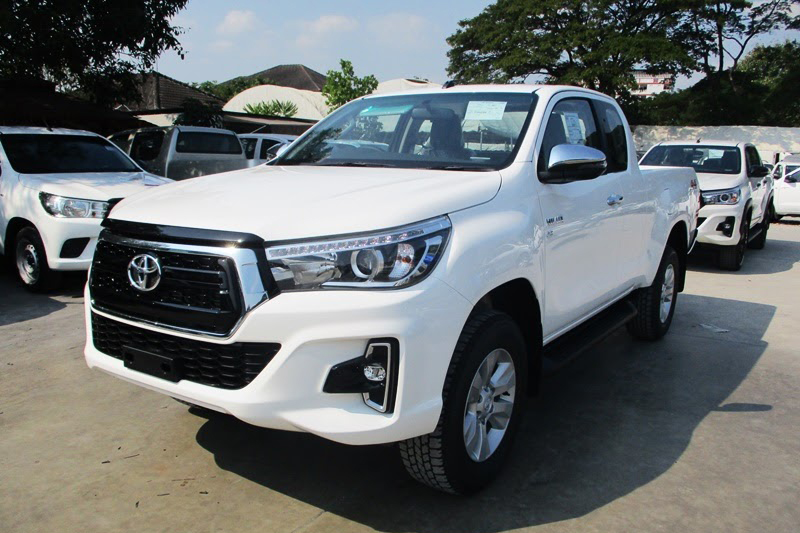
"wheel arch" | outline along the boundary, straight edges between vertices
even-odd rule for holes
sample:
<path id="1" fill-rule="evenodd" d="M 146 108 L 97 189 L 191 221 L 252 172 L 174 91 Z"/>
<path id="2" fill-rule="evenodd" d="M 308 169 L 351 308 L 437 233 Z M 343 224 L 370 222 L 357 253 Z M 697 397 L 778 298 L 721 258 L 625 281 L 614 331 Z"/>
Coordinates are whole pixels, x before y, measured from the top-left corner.
<path id="1" fill-rule="evenodd" d="M 16 243 L 16 237 L 20 230 L 26 227 L 33 227 L 38 233 L 38 230 L 33 222 L 21 217 L 14 217 L 8 221 L 3 242 L 3 248 L 4 254 L 8 257 L 12 254 Z"/>
<path id="2" fill-rule="evenodd" d="M 533 395 L 538 393 L 539 380 L 541 373 L 542 325 L 540 302 L 530 281 L 524 278 L 516 278 L 495 287 L 480 298 L 474 307 L 470 315 L 486 310 L 494 310 L 509 315 L 519 328 L 525 342 L 528 359 L 528 394 Z"/>

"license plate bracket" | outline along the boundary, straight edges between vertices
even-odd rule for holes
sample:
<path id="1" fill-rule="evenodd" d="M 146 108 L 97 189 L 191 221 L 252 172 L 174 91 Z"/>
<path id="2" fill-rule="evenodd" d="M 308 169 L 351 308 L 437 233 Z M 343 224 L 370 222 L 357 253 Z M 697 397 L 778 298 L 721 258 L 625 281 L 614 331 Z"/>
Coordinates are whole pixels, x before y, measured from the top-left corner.
<path id="1" fill-rule="evenodd" d="M 143 373 L 173 382 L 179 382 L 182 378 L 182 370 L 181 359 L 162 355 L 142 350 L 134 347 L 123 346 L 123 359 L 125 367 Z"/>

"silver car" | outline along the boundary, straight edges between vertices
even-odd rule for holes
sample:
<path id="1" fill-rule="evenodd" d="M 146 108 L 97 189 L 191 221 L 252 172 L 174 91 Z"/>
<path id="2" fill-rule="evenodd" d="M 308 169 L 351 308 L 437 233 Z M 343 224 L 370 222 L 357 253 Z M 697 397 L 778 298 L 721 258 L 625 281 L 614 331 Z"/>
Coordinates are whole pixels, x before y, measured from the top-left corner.
<path id="1" fill-rule="evenodd" d="M 200 176 L 245 168 L 248 164 L 241 143 L 234 132 L 222 129 L 188 126 L 171 126 L 146 128 L 121 132 L 108 137 L 148 172 L 175 180 L 181 180 Z"/>

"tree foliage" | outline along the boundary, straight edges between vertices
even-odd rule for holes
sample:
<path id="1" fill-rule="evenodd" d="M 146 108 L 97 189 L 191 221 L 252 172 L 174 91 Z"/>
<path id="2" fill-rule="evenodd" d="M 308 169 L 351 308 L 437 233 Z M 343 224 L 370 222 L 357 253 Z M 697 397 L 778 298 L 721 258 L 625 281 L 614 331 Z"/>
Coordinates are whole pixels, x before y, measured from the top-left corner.
<path id="1" fill-rule="evenodd" d="M 680 44 L 670 40 L 670 32 L 677 22 L 675 14 L 687 4 L 681 0 L 615 0 L 499 0 L 474 18 L 459 22 L 460 29 L 447 39 L 450 46 L 448 72 L 460 82 L 520 82 L 531 76 L 539 76 L 550 82 L 578 85 L 595 89 L 609 94 L 624 95 L 634 86 L 632 68 L 642 65 L 663 73 L 688 72 L 692 64 L 691 58 Z"/>
<path id="2" fill-rule="evenodd" d="M 298 111 L 298 106 L 294 103 L 290 101 L 283 101 L 275 99 L 268 101 L 260 102 L 256 104 L 246 104 L 244 107 L 245 112 L 260 115 L 282 117 L 290 118 L 296 115 Z"/>
<path id="3" fill-rule="evenodd" d="M 193 87 L 218 97 L 223 100 L 227 101 L 245 90 L 256 86 L 265 85 L 273 85 L 274 81 L 261 76 L 242 76 L 220 83 L 213 81 L 206 81 L 199 83 L 191 83 Z"/>
<path id="4" fill-rule="evenodd" d="M 183 101 L 182 108 L 183 110 L 174 121 L 175 125 L 198 126 L 220 128 L 224 127 L 221 107 L 215 104 L 203 102 L 193 98 L 189 98 Z"/>
<path id="5" fill-rule="evenodd" d="M 329 70 L 327 73 L 327 80 L 322 90 L 322 94 L 326 97 L 326 103 L 332 111 L 333 110 L 350 101 L 373 92 L 378 87 L 378 82 L 374 75 L 368 75 L 360 78 L 356 76 L 351 61 L 340 59 L 341 71 Z"/>
<path id="6" fill-rule="evenodd" d="M 135 99 L 138 94 L 136 73 L 150 70 L 161 53 L 167 50 L 183 51 L 178 39 L 182 29 L 171 24 L 171 19 L 187 4 L 187 0 L 123 0 L 110 2 L 106 0 L 6 0 L 0 4 L 0 77 L 44 79 L 55 83 L 62 90 L 76 91 L 94 101 L 106 104 L 114 101 Z"/>

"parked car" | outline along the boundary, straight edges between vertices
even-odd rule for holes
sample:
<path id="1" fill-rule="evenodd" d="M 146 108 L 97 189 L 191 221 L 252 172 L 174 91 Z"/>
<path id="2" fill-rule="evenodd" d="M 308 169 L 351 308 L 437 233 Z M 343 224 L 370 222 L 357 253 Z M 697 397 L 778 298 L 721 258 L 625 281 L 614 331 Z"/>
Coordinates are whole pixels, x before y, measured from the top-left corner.
<path id="1" fill-rule="evenodd" d="M 697 243 L 717 249 L 718 257 L 718 267 L 727 270 L 739 270 L 742 266 L 746 248 L 762 249 L 765 245 L 773 207 L 773 187 L 772 180 L 754 144 L 728 141 L 698 141 L 664 141 L 652 147 L 639 163 L 644 166 L 692 167 L 697 173 L 702 194 L 702 207 L 699 214 Z"/>
<path id="2" fill-rule="evenodd" d="M 0 127 L 0 250 L 15 266 L 20 278 L 27 288 L 36 291 L 48 289 L 57 285 L 62 271 L 88 270 L 100 230 L 101 219 L 106 216 L 111 204 L 125 197 L 171 181 L 146 173 L 118 148 L 101 136 L 86 131 L 24 127 Z"/>
<path id="3" fill-rule="evenodd" d="M 255 166 L 266 163 L 275 157 L 275 153 L 269 150 L 274 147 L 289 144 L 298 137 L 294 135 L 268 134 L 252 133 L 254 134 L 240 134 L 238 135 L 242 144 L 249 167 Z"/>
<path id="4" fill-rule="evenodd" d="M 774 220 L 778 220 L 784 216 L 800 216 L 800 183 L 800 156 L 795 155 L 791 155 L 776 164 L 772 175 L 774 182 Z"/>
<path id="5" fill-rule="evenodd" d="M 625 324 L 635 337 L 653 341 L 668 332 L 685 276 L 686 257 L 694 242 L 699 195 L 694 170 L 677 168 L 639 170 L 629 128 L 616 101 L 599 93 L 575 87 L 502 85 L 453 87 L 358 99 L 328 116 L 269 165 L 199 180 L 123 201 L 107 221 L 96 252 L 86 293 L 87 365 L 189 403 L 229 414 L 257 426 L 308 432 L 346 444 L 399 443 L 401 458 L 413 478 L 445 492 L 466 493 L 479 489 L 495 476 L 508 455 L 528 394 L 538 391 L 539 378 L 585 346 Z"/>
<path id="6" fill-rule="evenodd" d="M 113 135 L 108 138 L 127 153 L 143 168 L 149 172 L 175 180 L 180 180 L 245 168 L 248 163 L 241 144 L 234 131 L 212 128 L 185 126 L 144 128 L 122 132 Z"/>

